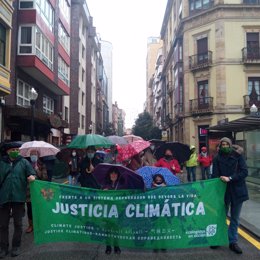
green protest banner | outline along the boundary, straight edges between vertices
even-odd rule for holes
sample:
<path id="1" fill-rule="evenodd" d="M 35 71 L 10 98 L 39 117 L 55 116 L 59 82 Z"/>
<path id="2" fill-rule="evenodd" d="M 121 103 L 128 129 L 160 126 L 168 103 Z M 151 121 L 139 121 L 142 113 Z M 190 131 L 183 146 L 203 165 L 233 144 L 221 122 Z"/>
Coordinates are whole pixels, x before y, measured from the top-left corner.
<path id="1" fill-rule="evenodd" d="M 174 186 L 163 187 L 150 190 L 145 192 L 136 190 L 95 190 L 60 184 L 50 182 L 36 181 L 30 184 L 32 205 L 33 206 L 34 236 L 36 244 L 65 241 L 71 241 L 100 243 L 132 248 L 149 248 L 158 249 L 163 248 L 167 249 L 180 248 L 203 247 L 211 245 L 224 245 L 228 244 L 226 219 L 224 203 L 224 196 L 226 185 L 218 179 L 201 181 Z"/>

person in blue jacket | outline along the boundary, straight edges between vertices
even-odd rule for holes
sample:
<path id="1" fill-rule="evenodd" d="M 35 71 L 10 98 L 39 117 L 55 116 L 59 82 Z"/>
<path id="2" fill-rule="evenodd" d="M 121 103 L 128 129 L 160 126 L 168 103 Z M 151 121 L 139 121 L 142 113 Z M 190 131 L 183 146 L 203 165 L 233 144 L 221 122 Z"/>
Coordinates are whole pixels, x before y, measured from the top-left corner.
<path id="1" fill-rule="evenodd" d="M 240 214 L 242 208 L 243 202 L 249 199 L 248 192 L 245 180 L 248 174 L 248 169 L 244 157 L 242 156 L 243 148 L 237 145 L 232 145 L 232 142 L 229 138 L 225 137 L 220 140 L 218 155 L 217 154 L 213 161 L 213 172 L 212 177 L 215 178 L 219 177 L 223 182 L 227 183 L 227 186 L 225 194 L 225 198 L 226 212 L 230 211 L 230 224 L 228 229 L 229 247 L 232 251 L 238 254 L 242 254 L 242 249 L 238 245 L 238 230 Z M 210 248 L 216 248 L 215 246 Z"/>

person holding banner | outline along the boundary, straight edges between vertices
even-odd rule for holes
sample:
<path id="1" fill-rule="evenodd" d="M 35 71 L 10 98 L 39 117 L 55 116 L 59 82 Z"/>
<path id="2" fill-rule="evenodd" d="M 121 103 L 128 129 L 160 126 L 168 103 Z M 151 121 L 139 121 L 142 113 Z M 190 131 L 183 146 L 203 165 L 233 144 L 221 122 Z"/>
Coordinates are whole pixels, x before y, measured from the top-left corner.
<path id="1" fill-rule="evenodd" d="M 121 175 L 120 177 L 120 173 L 117 167 L 111 167 L 108 172 L 107 175 L 107 183 L 104 187 L 103 189 L 106 190 L 117 190 L 120 182 L 123 182 L 123 179 Z M 114 253 L 116 254 L 120 254 L 121 252 L 121 250 L 117 244 L 117 240 L 115 238 L 114 241 Z M 109 255 L 112 251 L 112 249 L 111 245 L 107 245 L 106 248 L 105 253 Z"/>
<path id="2" fill-rule="evenodd" d="M 25 209 L 26 194 L 26 190 L 28 183 L 35 180 L 35 172 L 29 161 L 22 157 L 19 152 L 19 147 L 22 145 L 18 142 L 12 142 L 6 144 L 4 148 L 7 155 L 3 157 L 0 161 L 0 245 L 1 249 L 0 252 L 0 258 L 4 258 L 8 254 L 9 240 L 9 224 L 11 216 L 13 217 L 14 233 L 13 232 L 12 245 L 11 256 L 14 257 L 19 255 L 20 251 L 22 232 L 22 218 L 24 217 Z"/>
<path id="3" fill-rule="evenodd" d="M 100 189 L 100 186 L 96 181 L 92 174 L 94 170 L 94 169 L 98 164 L 102 162 L 101 160 L 95 157 L 95 154 L 96 150 L 94 146 L 88 146 L 86 150 L 86 154 L 85 158 L 81 161 L 80 166 L 80 175 L 78 179 L 78 181 L 81 185 L 83 187 L 93 188 L 96 189 Z"/>
<path id="4" fill-rule="evenodd" d="M 212 178 L 216 178 L 218 177 L 224 182 L 228 184 L 226 189 L 225 196 L 226 214 L 230 209 L 230 223 L 228 231 L 229 245 L 230 250 L 238 254 L 242 254 L 242 249 L 237 245 L 238 239 L 238 230 L 240 214 L 242 208 L 243 202 L 249 199 L 248 192 L 245 179 L 248 175 L 248 171 L 246 163 L 244 157 L 242 156 L 243 148 L 237 145 L 232 146 L 232 142 L 229 138 L 225 137 L 220 140 L 219 151 L 217 155 L 213 161 L 213 171 Z M 213 249 L 217 247 L 211 247 Z"/>

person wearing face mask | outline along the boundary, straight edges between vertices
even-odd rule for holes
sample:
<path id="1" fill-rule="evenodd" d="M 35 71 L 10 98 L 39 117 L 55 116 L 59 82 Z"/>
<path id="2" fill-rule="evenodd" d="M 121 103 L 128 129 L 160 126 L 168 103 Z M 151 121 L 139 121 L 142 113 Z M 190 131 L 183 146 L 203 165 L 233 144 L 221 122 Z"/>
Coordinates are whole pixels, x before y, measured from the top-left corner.
<path id="1" fill-rule="evenodd" d="M 187 178 L 188 182 L 195 181 L 196 181 L 196 170 L 198 163 L 198 156 L 196 152 L 196 149 L 194 145 L 191 145 L 190 148 L 191 154 L 189 160 L 185 162 L 187 173 Z"/>
<path id="2" fill-rule="evenodd" d="M 14 231 L 11 244 L 11 256 L 14 257 L 19 255 L 20 251 L 22 232 L 22 219 L 24 215 L 25 209 L 26 193 L 28 182 L 35 180 L 35 172 L 29 161 L 22 157 L 19 152 L 19 148 L 22 144 L 18 142 L 12 142 L 6 144 L 4 148 L 7 155 L 2 157 L 0 161 L 0 258 L 4 258 L 8 254 L 9 246 L 9 224 L 12 212 Z"/>
<path id="3" fill-rule="evenodd" d="M 39 154 L 37 150 L 31 150 L 30 153 L 30 161 L 32 166 L 36 173 L 36 179 L 47 181 L 48 179 L 47 170 L 45 165 L 42 160 L 39 156 Z M 28 233 L 34 232 L 33 231 L 33 222 L 32 209 L 30 193 L 30 188 L 28 185 L 27 189 L 26 202 L 27 212 L 28 226 L 25 232 Z"/>
<path id="4" fill-rule="evenodd" d="M 238 254 L 242 254 L 242 249 L 237 245 L 238 239 L 238 230 L 240 214 L 242 208 L 243 202 L 249 199 L 248 192 L 245 179 L 248 175 L 248 171 L 247 167 L 246 162 L 242 154 L 243 152 L 243 148 L 237 145 L 232 145 L 232 142 L 229 138 L 225 137 L 220 140 L 218 155 L 217 154 L 213 161 L 213 169 L 212 178 L 220 178 L 223 182 L 227 183 L 224 201 L 226 208 L 227 215 L 230 209 L 230 222 L 228 230 L 229 245 L 229 249 Z M 214 246 L 210 248 L 214 249 L 218 247 Z"/>
<path id="5" fill-rule="evenodd" d="M 78 155 L 77 154 L 76 150 L 73 150 L 71 154 L 71 157 L 69 163 L 70 170 L 69 174 L 68 179 L 70 185 L 76 185 L 78 180 L 79 171 L 79 167 L 80 159 Z"/>
<path id="6" fill-rule="evenodd" d="M 201 152 L 198 157 L 198 161 L 200 164 L 202 178 L 203 179 L 201 180 L 210 179 L 210 168 L 212 161 L 212 157 L 207 153 L 207 149 L 204 145 L 201 149 Z"/>
<path id="7" fill-rule="evenodd" d="M 164 153 L 164 157 L 161 158 L 153 165 L 157 167 L 162 167 L 167 168 L 175 175 L 180 172 L 180 167 L 179 162 L 175 159 L 174 159 L 172 151 L 170 149 L 166 149 Z"/>
<path id="8" fill-rule="evenodd" d="M 86 150 L 86 155 L 83 159 L 80 164 L 80 175 L 78 179 L 79 182 L 82 187 L 94 188 L 95 189 L 100 189 L 100 186 L 96 181 L 92 174 L 94 170 L 95 167 L 100 163 L 102 163 L 102 161 L 96 157 L 95 158 L 95 154 L 96 150 L 94 146 L 88 146 Z"/>

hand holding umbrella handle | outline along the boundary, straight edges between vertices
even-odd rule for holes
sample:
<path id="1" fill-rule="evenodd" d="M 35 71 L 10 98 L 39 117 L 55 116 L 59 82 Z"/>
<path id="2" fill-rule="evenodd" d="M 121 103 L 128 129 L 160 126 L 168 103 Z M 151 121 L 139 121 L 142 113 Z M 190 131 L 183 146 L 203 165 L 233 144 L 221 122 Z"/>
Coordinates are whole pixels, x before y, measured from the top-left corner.
<path id="1" fill-rule="evenodd" d="M 86 168 L 86 172 L 88 173 L 92 173 L 94 171 L 94 167 L 90 161 L 90 163 L 89 168 Z"/>

